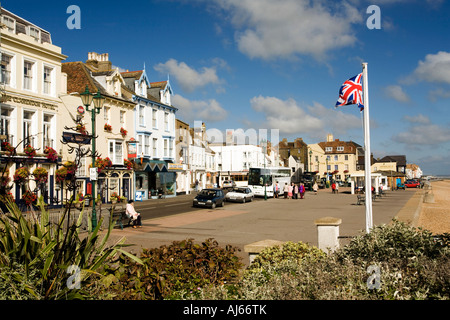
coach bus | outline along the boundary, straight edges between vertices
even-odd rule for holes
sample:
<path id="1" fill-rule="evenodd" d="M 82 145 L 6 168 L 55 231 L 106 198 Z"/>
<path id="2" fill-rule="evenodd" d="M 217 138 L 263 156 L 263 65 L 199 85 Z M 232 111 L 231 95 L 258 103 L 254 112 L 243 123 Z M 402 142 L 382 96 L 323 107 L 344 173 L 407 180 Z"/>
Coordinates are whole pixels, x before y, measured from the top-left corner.
<path id="1" fill-rule="evenodd" d="M 274 197 L 274 186 L 278 180 L 280 188 L 280 194 L 283 194 L 283 188 L 286 183 L 290 186 L 291 180 L 291 169 L 283 167 L 257 167 L 249 169 L 248 182 L 248 186 L 253 192 L 255 196 L 265 196 L 265 192 L 267 195 L 267 197 Z"/>

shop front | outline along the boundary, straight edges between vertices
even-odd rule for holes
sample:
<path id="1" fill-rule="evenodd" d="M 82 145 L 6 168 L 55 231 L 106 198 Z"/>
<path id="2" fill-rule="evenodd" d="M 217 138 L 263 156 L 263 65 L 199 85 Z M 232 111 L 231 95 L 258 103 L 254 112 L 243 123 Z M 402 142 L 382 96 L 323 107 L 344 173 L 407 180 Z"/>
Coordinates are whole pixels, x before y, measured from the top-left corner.
<path id="1" fill-rule="evenodd" d="M 165 161 L 155 160 L 149 160 L 149 161 L 138 164 L 135 172 L 136 176 L 135 186 L 136 194 L 136 198 L 141 200 L 156 199 L 162 196 L 168 197 L 172 197 L 176 196 L 176 171 L 169 170 L 168 167 L 169 163 Z"/>

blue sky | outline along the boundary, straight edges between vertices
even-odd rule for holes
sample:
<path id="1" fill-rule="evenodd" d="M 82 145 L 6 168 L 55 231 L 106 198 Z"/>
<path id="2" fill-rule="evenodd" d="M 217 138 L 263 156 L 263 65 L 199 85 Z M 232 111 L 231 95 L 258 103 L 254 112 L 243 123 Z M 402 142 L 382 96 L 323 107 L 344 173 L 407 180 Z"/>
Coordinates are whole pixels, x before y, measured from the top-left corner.
<path id="1" fill-rule="evenodd" d="M 192 125 L 195 120 L 204 121 L 209 129 L 260 130 L 279 130 L 279 137 L 291 140 L 301 136 L 307 144 L 324 141 L 328 132 L 341 140 L 352 140 L 363 145 L 362 116 L 356 106 L 334 108 L 341 83 L 362 71 L 361 62 L 368 62 L 371 130 L 371 149 L 375 157 L 405 153 L 408 163 L 417 163 L 426 174 L 450 174 L 450 40 L 450 1 L 402 0 L 369 0 L 324 1 L 288 0 L 191 0 L 107 1 L 19 1 L 3 0 L 2 6 L 50 32 L 54 44 L 60 46 L 68 61 L 86 61 L 88 52 L 108 53 L 113 65 L 125 70 L 141 70 L 144 64 L 151 81 L 170 80 L 174 93 L 173 104 L 179 108 L 178 117 Z M 81 29 L 68 29 L 65 23 L 70 16 L 66 11 L 69 5 L 78 5 L 81 11 Z M 370 5 L 377 5 L 380 10 L 381 29 L 369 29 L 365 23 L 374 14 L 365 12 Z"/>

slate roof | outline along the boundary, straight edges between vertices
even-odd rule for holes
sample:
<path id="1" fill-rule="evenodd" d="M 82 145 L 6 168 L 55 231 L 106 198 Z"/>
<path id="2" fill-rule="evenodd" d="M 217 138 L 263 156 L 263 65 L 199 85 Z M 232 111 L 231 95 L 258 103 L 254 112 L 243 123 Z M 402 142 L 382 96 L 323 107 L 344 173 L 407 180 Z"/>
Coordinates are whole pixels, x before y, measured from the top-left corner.
<path id="1" fill-rule="evenodd" d="M 132 102 L 128 99 L 114 96 L 107 92 L 103 86 L 92 76 L 97 75 L 97 76 L 102 75 L 110 74 L 109 71 L 103 72 L 91 72 L 86 66 L 83 62 L 78 61 L 76 62 L 70 62 L 62 63 L 62 72 L 67 73 L 67 93 L 83 93 L 87 84 L 91 93 L 96 93 L 98 90 L 103 95 L 107 97 L 127 102 Z M 122 89 L 125 89 L 128 93 L 132 94 L 129 88 L 126 88 L 126 86 L 122 85 Z"/>
<path id="2" fill-rule="evenodd" d="M 352 141 L 341 141 L 338 139 L 328 142 L 321 142 L 317 144 L 325 151 L 325 154 L 357 154 L 357 149 L 362 147 L 360 145 Z M 338 151 L 336 147 L 343 147 L 343 151 Z M 327 146 L 328 147 L 332 147 L 332 151 L 326 151 Z"/>

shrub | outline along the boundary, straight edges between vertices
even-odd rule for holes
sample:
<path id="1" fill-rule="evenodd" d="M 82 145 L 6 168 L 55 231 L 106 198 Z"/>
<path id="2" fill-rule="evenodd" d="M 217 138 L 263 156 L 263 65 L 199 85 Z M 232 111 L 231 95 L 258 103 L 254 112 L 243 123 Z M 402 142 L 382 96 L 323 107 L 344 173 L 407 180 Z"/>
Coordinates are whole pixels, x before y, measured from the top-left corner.
<path id="1" fill-rule="evenodd" d="M 407 226 L 395 220 L 391 225 L 383 225 L 375 228 L 369 233 L 355 238 L 346 246 L 329 255 L 324 255 L 302 244 L 298 244 L 298 251 L 289 244 L 284 248 L 278 247 L 265 250 L 246 271 L 242 279 L 234 287 L 232 291 L 228 286 L 209 287 L 202 290 L 196 295 L 187 296 L 188 298 L 215 299 L 250 299 L 254 300 L 267 299 L 287 300 L 292 299 L 333 300 L 405 300 L 428 299 L 450 299 L 450 254 L 448 244 L 449 234 L 434 236 L 427 231 Z M 369 287 L 370 280 L 375 274 L 379 284 L 373 288 Z M 376 274 L 368 272 L 370 266 L 375 266 L 380 269 Z"/>
<path id="2" fill-rule="evenodd" d="M 195 244 L 191 238 L 183 241 L 175 241 L 170 245 L 152 249 L 144 249 L 140 257 L 144 265 L 139 265 L 123 257 L 115 265 L 107 266 L 107 272 L 114 275 L 118 280 L 112 284 L 117 299 L 173 299 L 180 298 L 184 292 L 196 291 L 200 288 L 209 285 L 219 285 L 236 279 L 242 264 L 234 253 L 237 249 L 228 245 L 224 248 L 219 247 L 217 241 L 209 238 L 200 244 Z"/>
<path id="3" fill-rule="evenodd" d="M 280 246 L 274 246 L 264 249 L 260 254 L 256 256 L 252 263 L 249 267 L 249 270 L 261 268 L 268 264 L 275 264 L 282 261 L 286 260 L 290 260 L 294 261 L 298 263 L 302 260 L 307 256 L 311 258 L 317 258 L 325 256 L 325 253 L 321 250 L 313 246 L 311 246 L 302 242 L 295 243 L 290 241 L 284 243 Z"/>

